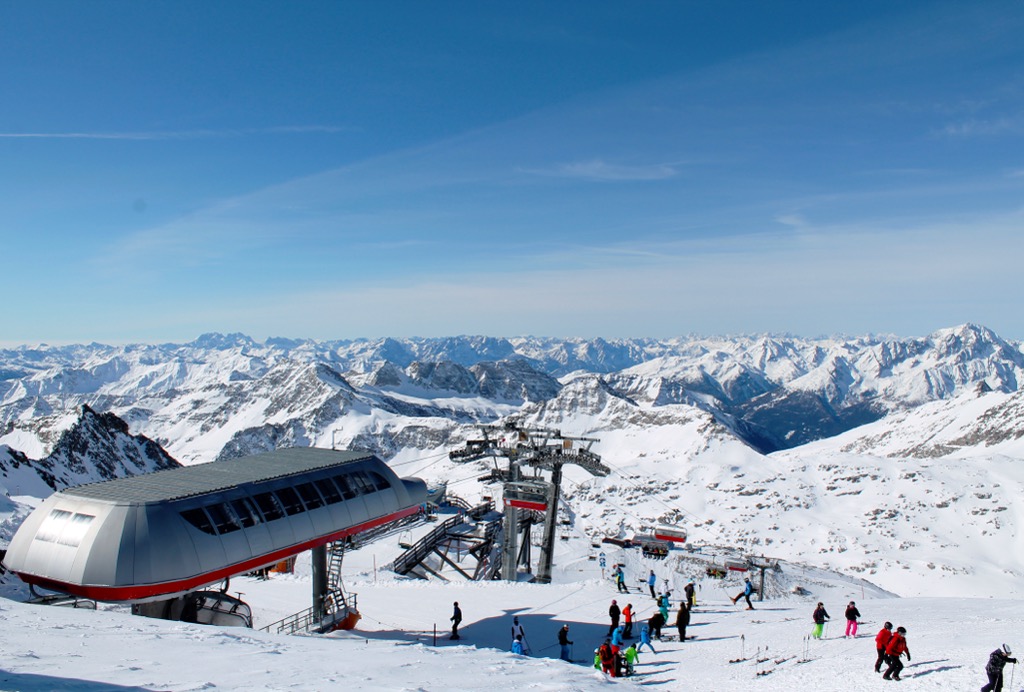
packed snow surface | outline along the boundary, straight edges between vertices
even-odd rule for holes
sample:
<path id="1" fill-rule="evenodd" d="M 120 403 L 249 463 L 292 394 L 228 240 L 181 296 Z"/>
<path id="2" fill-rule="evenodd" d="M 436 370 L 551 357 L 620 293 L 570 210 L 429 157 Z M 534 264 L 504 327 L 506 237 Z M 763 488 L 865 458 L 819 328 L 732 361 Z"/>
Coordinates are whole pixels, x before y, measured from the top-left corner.
<path id="1" fill-rule="evenodd" d="M 160 621 L 130 615 L 124 607 L 101 606 L 99 612 L 0 600 L 0 646 L 4 652 L 0 689 L 21 691 L 190 690 L 491 690 L 495 689 L 572 690 L 648 687 L 667 690 L 872 691 L 894 686 L 873 672 L 875 634 L 886 619 L 906 627 L 912 659 L 906 663 L 902 685 L 916 690 L 976 690 L 985 682 L 984 665 L 990 652 L 1003 643 L 1016 647 L 1024 618 L 1024 602 L 997 599 L 895 598 L 865 583 L 820 570 L 785 565 L 786 578 L 806 592 L 802 595 L 787 594 L 754 603 L 754 611 L 729 599 L 741 590 L 740 574 L 722 581 L 681 572 L 675 560 L 649 562 L 637 553 L 606 546 L 606 563 L 625 562 L 631 594 L 620 594 L 591 557 L 597 550 L 560 546 L 554 584 L 412 580 L 372 566 L 388 560 L 398 551 L 391 536 L 352 555 L 346 570 L 346 588 L 356 593 L 363 616 L 357 630 L 320 636 L 286 636 L 251 630 Z M 643 651 L 635 677 L 612 680 L 592 667 L 593 652 L 607 634 L 609 602 L 632 603 L 644 620 L 653 612 L 654 603 L 639 582 L 653 568 L 660 588 L 678 589 L 690 576 L 697 577 L 697 600 L 686 642 L 654 641 L 655 654 Z M 230 586 L 253 606 L 258 627 L 309 605 L 308 557 L 303 557 L 294 575 L 276 575 L 266 581 L 245 578 L 233 579 Z M 811 612 L 822 600 L 832 618 L 821 641 L 810 639 Z M 863 616 L 857 638 L 844 637 L 844 607 L 853 599 Z M 513 615 L 524 625 L 529 656 L 509 654 Z M 557 630 L 569 623 L 575 663 L 558 661 Z M 464 611 L 460 642 L 448 640 L 449 617 L 456 600 Z M 1005 677 L 1019 687 L 1024 675 L 1008 665 Z M 23 594 L 9 586 L 8 595 L 19 599 Z M 662 633 L 676 634 L 670 623 Z"/>

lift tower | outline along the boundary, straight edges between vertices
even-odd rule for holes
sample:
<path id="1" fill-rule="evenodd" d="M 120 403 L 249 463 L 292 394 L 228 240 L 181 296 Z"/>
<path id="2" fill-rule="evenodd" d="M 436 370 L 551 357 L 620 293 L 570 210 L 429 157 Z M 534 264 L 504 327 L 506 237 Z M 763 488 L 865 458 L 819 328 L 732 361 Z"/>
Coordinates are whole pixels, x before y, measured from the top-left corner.
<path id="1" fill-rule="evenodd" d="M 590 448 L 596 439 L 563 435 L 559 430 L 540 428 L 526 428 L 511 420 L 500 426 L 481 426 L 482 438 L 467 440 L 464 448 L 450 452 L 449 457 L 455 462 L 469 462 L 491 457 L 495 465 L 487 476 L 480 477 L 481 481 L 502 482 L 505 508 L 502 578 L 515 581 L 519 559 L 529 560 L 529 529 L 532 522 L 521 520 L 520 510 L 545 511 L 544 532 L 536 582 L 550 583 L 563 465 L 575 464 L 596 476 L 607 476 L 611 471 Z M 523 553 L 517 550 L 518 532 L 525 523 Z M 523 467 L 533 469 L 533 478 L 523 478 Z M 541 471 L 550 472 L 550 481 L 543 481 Z"/>

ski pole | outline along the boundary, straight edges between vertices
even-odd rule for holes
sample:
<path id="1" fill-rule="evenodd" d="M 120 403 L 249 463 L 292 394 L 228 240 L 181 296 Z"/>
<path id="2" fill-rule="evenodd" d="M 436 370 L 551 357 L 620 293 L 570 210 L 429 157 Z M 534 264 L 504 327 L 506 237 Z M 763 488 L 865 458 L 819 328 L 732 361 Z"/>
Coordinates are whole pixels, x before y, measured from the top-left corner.
<path id="1" fill-rule="evenodd" d="M 1013 663 L 1013 667 L 1011 668 L 1011 672 L 1010 687 L 1012 691 L 1013 683 L 1013 679 L 1015 671 L 1016 663 Z"/>

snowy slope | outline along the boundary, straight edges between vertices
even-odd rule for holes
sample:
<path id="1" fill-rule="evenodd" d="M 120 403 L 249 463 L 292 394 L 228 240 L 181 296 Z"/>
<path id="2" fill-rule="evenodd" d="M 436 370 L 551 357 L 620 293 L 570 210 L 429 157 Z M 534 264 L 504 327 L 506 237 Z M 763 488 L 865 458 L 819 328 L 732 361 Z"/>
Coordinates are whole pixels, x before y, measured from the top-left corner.
<path id="1" fill-rule="evenodd" d="M 621 596 L 584 552 L 565 548 L 556 557 L 560 566 L 553 585 L 403 580 L 371 568 L 373 557 L 387 554 L 391 546 L 373 544 L 353 555 L 346 577 L 347 588 L 357 593 L 363 617 L 357 631 L 321 636 L 289 636 L 159 621 L 130 616 L 121 608 L 94 611 L 35 606 L 0 599 L 0 645 L 4 652 L 0 688 L 32 692 L 47 690 L 319 690 L 341 688 L 355 690 L 586 690 L 647 687 L 685 691 L 758 689 L 767 692 L 790 692 L 793 688 L 863 692 L 887 687 L 870 669 L 875 658 L 873 637 L 884 619 L 906 627 L 912 656 L 902 677 L 915 690 L 977 689 L 985 680 L 983 669 L 990 651 L 1005 642 L 1019 649 L 1024 603 L 1018 600 L 889 597 L 833 575 L 791 566 L 793 580 L 808 589 L 807 596 L 779 596 L 756 604 L 754 612 L 732 605 L 727 598 L 740 588 L 738 577 L 724 583 L 699 579 L 698 605 L 687 633 L 696 638 L 686 642 L 654 642 L 658 654 L 641 653 L 637 677 L 612 681 L 590 667 L 593 651 L 607 633 L 607 608 L 611 598 L 632 602 L 644 618 L 652 612 L 651 599 L 639 593 Z M 300 559 L 297 575 L 276 576 L 263 582 L 240 578 L 232 582 L 263 619 L 307 607 L 310 596 L 308 561 Z M 820 599 L 833 617 L 822 641 L 810 640 L 810 612 Z M 843 607 L 855 599 L 864 621 L 857 639 L 842 638 Z M 512 615 L 520 617 L 532 654 L 521 657 L 508 653 Z M 569 624 L 576 664 L 557 661 L 556 633 L 562 624 Z M 445 639 L 452 602 L 458 600 L 465 614 L 460 643 Z M 630 582 L 653 567 L 660 579 L 670 576 L 664 564 L 636 559 L 628 560 Z M 1017 685 L 1023 677 L 1010 666 L 1007 671 Z M 670 577 L 677 583 L 687 574 Z"/>

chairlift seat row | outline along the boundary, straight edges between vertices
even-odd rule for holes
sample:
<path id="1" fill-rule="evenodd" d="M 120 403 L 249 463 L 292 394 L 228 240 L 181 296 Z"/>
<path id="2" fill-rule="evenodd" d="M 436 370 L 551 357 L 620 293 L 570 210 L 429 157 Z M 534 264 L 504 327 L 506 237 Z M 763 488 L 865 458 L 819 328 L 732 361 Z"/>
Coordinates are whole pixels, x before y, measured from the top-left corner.
<path id="1" fill-rule="evenodd" d="M 503 488 L 504 506 L 537 511 L 546 511 L 548 506 L 548 498 L 550 490 L 550 484 L 542 481 L 519 481 L 506 483 Z"/>
<path id="2" fill-rule="evenodd" d="M 685 543 L 687 539 L 687 532 L 681 528 L 674 526 L 658 526 L 654 532 L 654 537 L 659 540 L 675 543 Z"/>

